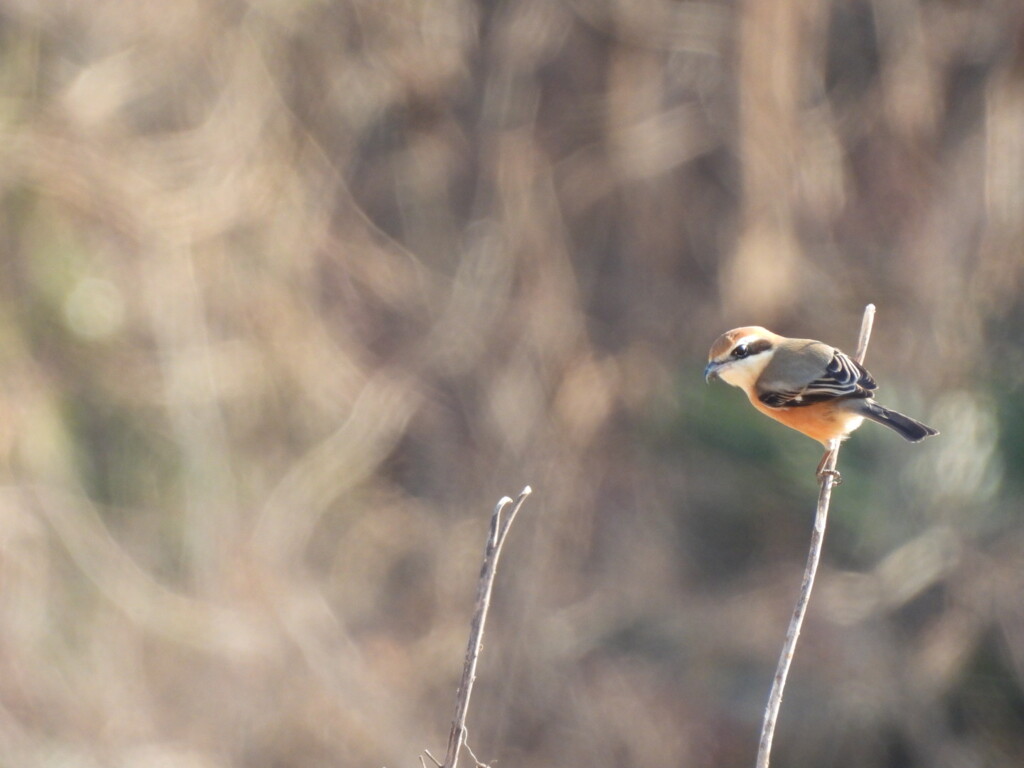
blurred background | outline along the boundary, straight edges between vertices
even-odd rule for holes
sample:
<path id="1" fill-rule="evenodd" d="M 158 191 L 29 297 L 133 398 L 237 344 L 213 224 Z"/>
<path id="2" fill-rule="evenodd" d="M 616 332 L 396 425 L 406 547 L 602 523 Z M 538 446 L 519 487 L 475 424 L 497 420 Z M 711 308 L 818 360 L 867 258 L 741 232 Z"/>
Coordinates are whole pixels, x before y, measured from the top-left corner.
<path id="1" fill-rule="evenodd" d="M 844 448 L 821 570 L 779 720 L 773 764 L 792 767 L 947 768 L 1024 765 L 1024 300 L 1024 7 L 1016 0 L 736 0 L 730 3 L 653 0 L 182 0 L 178 2 L 5 0 L 0 5 L 0 467 L 0 766 L 165 768 L 417 767 L 422 749 L 444 755 L 490 512 L 499 497 L 534 487 L 505 547 L 469 722 L 469 743 L 482 761 L 504 766 L 753 766 L 761 717 L 806 557 L 816 495 L 817 444 L 754 413 L 738 390 L 702 382 L 707 347 L 725 329 L 751 323 L 853 349 L 865 303 L 879 306 L 867 363 L 882 385 L 880 400 L 940 428 L 943 436 L 914 447 L 871 425 Z"/>

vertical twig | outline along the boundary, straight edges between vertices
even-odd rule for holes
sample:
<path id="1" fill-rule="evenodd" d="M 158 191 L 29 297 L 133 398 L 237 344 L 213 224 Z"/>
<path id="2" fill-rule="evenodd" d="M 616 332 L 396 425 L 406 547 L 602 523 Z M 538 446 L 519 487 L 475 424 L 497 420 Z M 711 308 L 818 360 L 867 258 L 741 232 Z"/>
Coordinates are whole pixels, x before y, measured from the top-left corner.
<path id="1" fill-rule="evenodd" d="M 460 750 L 464 744 L 466 732 L 465 723 L 479 655 L 499 557 L 509 529 L 525 500 L 533 490 L 526 485 L 515 501 L 504 496 L 496 506 L 492 515 L 489 533 L 478 583 L 474 615 L 472 621 L 462 676 L 457 694 L 456 707 L 443 768 L 456 768 Z M 503 520 L 502 513 L 510 504 L 512 508 Z"/>
<path id="2" fill-rule="evenodd" d="M 822 548 L 839 449 L 839 441 L 833 441 L 830 456 L 824 467 L 808 558 L 801 587 L 778 663 L 764 717 L 757 759 L 756 768 L 768 768 L 774 731 L 783 696 L 784 688 L 813 586 Z M 859 363 L 863 363 L 872 331 L 875 309 L 872 303 L 865 307 L 855 359 Z"/>

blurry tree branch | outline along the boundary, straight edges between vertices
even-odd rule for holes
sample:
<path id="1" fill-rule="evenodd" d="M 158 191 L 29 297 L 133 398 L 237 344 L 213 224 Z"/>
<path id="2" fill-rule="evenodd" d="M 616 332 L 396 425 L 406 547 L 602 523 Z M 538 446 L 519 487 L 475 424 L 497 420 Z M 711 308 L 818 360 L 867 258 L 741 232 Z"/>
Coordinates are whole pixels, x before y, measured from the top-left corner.
<path id="1" fill-rule="evenodd" d="M 237 659 L 258 656 L 266 651 L 257 628 L 241 611 L 190 598 L 163 586 L 133 560 L 113 538 L 92 503 L 83 496 L 47 486 L 33 485 L 20 488 L 0 488 L 0 506 L 16 506 L 17 496 L 26 496 L 30 507 L 35 508 L 57 535 L 80 570 L 108 600 L 140 627 L 151 633 L 191 647 Z"/>
<path id="2" fill-rule="evenodd" d="M 252 542 L 265 561 L 280 564 L 291 563 L 308 543 L 318 522 L 334 500 L 372 475 L 393 449 L 421 402 L 411 381 L 392 370 L 385 370 L 369 378 L 359 393 L 348 417 L 338 428 L 296 461 L 270 493 L 260 513 Z"/>
<path id="3" fill-rule="evenodd" d="M 808 558 L 801 587 L 778 663 L 765 713 L 756 764 L 756 768 L 768 768 L 772 741 L 786 681 L 813 586 L 823 543 L 832 490 L 837 475 L 836 468 L 840 443 L 837 439 L 832 444 L 819 479 L 821 483 Z M 863 363 L 872 330 L 875 308 L 872 303 L 865 307 L 855 359 L 859 363 Z"/>
<path id="4" fill-rule="evenodd" d="M 526 499 L 533 490 L 526 485 L 514 502 L 508 497 L 503 497 L 497 504 L 492 515 L 490 529 L 477 589 L 476 604 L 472 621 L 462 676 L 457 695 L 456 707 L 445 758 L 441 765 L 445 768 L 456 768 L 460 749 L 464 746 L 466 733 L 465 723 L 477 665 L 499 557 L 508 532 L 515 518 Z M 501 515 L 510 504 L 511 508 L 503 520 Z"/>

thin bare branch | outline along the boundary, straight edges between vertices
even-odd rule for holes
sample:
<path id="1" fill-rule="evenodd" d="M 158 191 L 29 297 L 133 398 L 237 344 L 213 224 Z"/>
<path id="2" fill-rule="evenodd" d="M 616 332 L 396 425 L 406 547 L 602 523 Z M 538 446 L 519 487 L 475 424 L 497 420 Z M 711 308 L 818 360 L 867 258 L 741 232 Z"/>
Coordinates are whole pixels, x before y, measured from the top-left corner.
<path id="1" fill-rule="evenodd" d="M 475 768 L 490 768 L 490 766 L 480 761 L 475 754 L 471 748 L 467 739 L 464 743 L 464 747 L 470 756 L 473 760 L 475 764 Z"/>
<path id="2" fill-rule="evenodd" d="M 868 304 L 865 308 L 858 343 L 855 359 L 859 363 L 863 364 L 866 357 L 867 349 L 869 343 L 873 325 L 876 308 L 874 304 Z"/>
<path id="3" fill-rule="evenodd" d="M 813 587 L 824 538 L 832 490 L 835 482 L 835 472 L 840 444 L 838 439 L 831 444 L 828 458 L 824 465 L 809 553 L 801 587 L 778 663 L 764 717 L 757 759 L 756 768 L 768 768 L 773 736 L 787 678 Z M 855 359 L 863 364 L 872 330 L 875 310 L 873 303 L 865 306 Z"/>
<path id="4" fill-rule="evenodd" d="M 466 731 L 465 723 L 477 665 L 499 557 L 509 529 L 523 504 L 533 490 L 526 485 L 515 501 L 504 496 L 496 506 L 492 515 L 487 543 L 477 589 L 476 605 L 470 631 L 463 672 L 457 695 L 456 707 L 443 768 L 456 768 L 460 750 L 465 742 Z M 502 514 L 510 504 L 511 508 L 503 521 Z"/>

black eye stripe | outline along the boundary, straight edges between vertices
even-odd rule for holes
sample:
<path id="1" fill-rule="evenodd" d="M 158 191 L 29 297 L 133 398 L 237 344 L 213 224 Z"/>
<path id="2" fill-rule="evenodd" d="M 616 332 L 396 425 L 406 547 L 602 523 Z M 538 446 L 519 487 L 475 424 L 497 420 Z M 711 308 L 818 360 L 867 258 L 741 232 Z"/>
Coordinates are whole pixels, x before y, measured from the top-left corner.
<path id="1" fill-rule="evenodd" d="M 747 343 L 741 344 L 734 348 L 730 354 L 734 358 L 741 359 L 763 352 L 772 348 L 772 342 L 766 339 L 758 339 Z"/>

